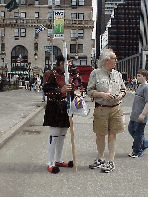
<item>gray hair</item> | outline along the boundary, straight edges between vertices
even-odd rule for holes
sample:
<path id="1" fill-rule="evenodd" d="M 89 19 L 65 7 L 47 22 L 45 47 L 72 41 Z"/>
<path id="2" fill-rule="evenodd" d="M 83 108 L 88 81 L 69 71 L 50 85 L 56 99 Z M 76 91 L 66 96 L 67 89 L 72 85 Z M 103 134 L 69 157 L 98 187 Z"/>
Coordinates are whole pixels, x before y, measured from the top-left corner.
<path id="1" fill-rule="evenodd" d="M 103 65 L 104 67 L 104 63 L 105 61 L 110 59 L 111 57 L 111 53 L 114 53 L 112 49 L 104 49 L 101 54 L 98 62 L 98 68 L 102 67 Z"/>

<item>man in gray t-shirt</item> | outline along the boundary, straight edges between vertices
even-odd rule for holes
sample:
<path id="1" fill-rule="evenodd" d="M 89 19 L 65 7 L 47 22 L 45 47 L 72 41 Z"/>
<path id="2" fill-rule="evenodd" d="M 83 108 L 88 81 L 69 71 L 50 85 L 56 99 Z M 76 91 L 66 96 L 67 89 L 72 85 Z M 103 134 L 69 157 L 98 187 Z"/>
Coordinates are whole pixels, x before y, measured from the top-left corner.
<path id="1" fill-rule="evenodd" d="M 148 140 L 145 139 L 144 134 L 144 129 L 146 125 L 148 118 L 148 114 L 147 116 L 148 110 L 148 85 L 147 83 L 148 71 L 144 69 L 141 70 L 139 70 L 137 75 L 137 79 L 140 84 L 137 90 L 136 91 L 132 109 L 132 112 L 130 117 L 130 121 L 128 127 L 129 132 L 131 136 L 132 136 L 134 140 L 132 148 L 133 148 L 133 150 L 131 154 L 128 156 L 133 158 L 142 156 L 144 152 L 148 147 Z"/>
<path id="2" fill-rule="evenodd" d="M 130 120 L 138 122 L 138 118 L 140 114 L 141 114 L 145 106 L 146 102 L 148 102 L 148 84 L 143 84 L 145 85 L 139 85 L 138 89 L 136 91 L 133 105 L 132 110 L 131 117 L 130 115 Z M 146 123 L 148 119 L 148 116 L 147 113 L 143 121 L 141 122 Z"/>

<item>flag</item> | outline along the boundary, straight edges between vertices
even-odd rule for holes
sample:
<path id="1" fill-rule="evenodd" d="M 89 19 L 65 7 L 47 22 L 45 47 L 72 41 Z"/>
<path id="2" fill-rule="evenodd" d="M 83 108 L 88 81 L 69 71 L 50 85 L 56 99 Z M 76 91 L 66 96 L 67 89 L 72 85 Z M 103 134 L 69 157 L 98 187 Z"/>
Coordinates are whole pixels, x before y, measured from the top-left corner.
<path id="1" fill-rule="evenodd" d="M 54 38 L 64 38 L 64 10 L 55 10 L 54 13 Z"/>
<path id="2" fill-rule="evenodd" d="M 7 8 L 9 12 L 10 12 L 15 9 L 19 7 L 17 2 L 15 1 L 17 0 L 10 0 L 10 1 L 6 6 L 5 4 L 5 8 Z"/>
<path id="3" fill-rule="evenodd" d="M 37 30 L 36 29 L 36 33 L 40 33 L 38 32 L 43 31 L 47 29 L 41 24 Z"/>
<path id="4" fill-rule="evenodd" d="M 17 58 L 18 62 L 24 61 L 23 60 L 22 55 L 20 53 L 18 60 Z"/>

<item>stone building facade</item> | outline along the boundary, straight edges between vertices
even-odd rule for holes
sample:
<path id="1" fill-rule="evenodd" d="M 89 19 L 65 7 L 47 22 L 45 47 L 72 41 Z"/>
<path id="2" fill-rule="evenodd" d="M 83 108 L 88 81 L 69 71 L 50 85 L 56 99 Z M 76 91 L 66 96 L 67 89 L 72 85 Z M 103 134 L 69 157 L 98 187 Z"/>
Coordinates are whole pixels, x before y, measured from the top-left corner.
<path id="1" fill-rule="evenodd" d="M 51 68 L 52 62 L 52 56 L 49 51 L 45 51 L 48 46 L 53 46 L 53 65 L 55 65 L 57 56 L 63 52 L 63 40 L 65 40 L 67 45 L 67 52 L 70 57 L 76 65 L 91 65 L 91 53 L 92 33 L 94 25 L 94 21 L 92 19 L 92 1 L 88 0 L 53 0 L 53 6 L 52 4 L 52 0 L 17 0 L 19 7 L 9 13 L 4 6 L 11 0 L 0 0 L 0 7 L 1 15 L 0 19 L 1 51 L 6 53 L 3 64 L 3 59 L 0 60 L 0 67 L 1 65 L 8 67 L 7 72 L 22 72 L 28 71 L 28 63 L 31 62 L 31 68 L 39 72 L 39 70 L 43 72 L 47 67 Z M 65 10 L 64 25 L 64 38 L 54 38 L 52 43 L 52 10 Z M 38 34 L 35 33 L 38 28 L 42 24 L 47 30 L 42 31 Z"/>

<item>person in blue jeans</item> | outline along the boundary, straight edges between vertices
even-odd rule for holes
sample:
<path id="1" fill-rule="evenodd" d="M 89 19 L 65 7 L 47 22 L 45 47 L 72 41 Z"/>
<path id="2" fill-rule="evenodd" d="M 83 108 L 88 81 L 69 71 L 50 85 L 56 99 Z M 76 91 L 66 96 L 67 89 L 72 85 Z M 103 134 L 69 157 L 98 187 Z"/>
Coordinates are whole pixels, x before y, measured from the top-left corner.
<path id="1" fill-rule="evenodd" d="M 142 70 L 139 70 L 137 75 L 137 79 L 140 84 L 137 90 L 136 91 L 134 100 L 131 114 L 130 119 L 129 125 L 128 126 L 128 130 L 130 134 L 133 138 L 134 139 L 132 149 L 134 150 L 127 156 L 134 158 L 139 157 L 143 155 L 145 150 L 148 148 L 148 140 L 145 139 L 144 135 L 144 131 L 148 118 L 148 86 L 147 82 L 148 76 L 148 71 L 144 69 L 140 69 Z"/>

